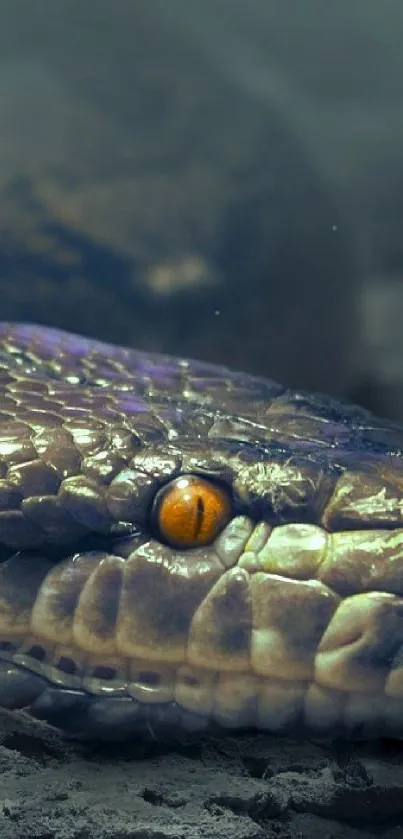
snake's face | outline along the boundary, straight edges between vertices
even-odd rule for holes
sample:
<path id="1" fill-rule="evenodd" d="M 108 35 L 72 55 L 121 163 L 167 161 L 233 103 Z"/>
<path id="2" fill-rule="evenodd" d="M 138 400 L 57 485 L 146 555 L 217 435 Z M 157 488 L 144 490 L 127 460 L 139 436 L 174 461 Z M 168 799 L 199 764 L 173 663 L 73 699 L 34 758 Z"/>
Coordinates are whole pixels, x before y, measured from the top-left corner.
<path id="1" fill-rule="evenodd" d="M 344 730 L 354 734 L 403 734 L 403 433 L 361 410 L 317 397 L 291 393 L 275 384 L 204 365 L 113 348 L 49 330 L 3 325 L 0 329 L 0 546 L 0 705 L 24 709 L 74 734 L 111 737 L 202 730 L 210 725 L 331 733 Z"/>

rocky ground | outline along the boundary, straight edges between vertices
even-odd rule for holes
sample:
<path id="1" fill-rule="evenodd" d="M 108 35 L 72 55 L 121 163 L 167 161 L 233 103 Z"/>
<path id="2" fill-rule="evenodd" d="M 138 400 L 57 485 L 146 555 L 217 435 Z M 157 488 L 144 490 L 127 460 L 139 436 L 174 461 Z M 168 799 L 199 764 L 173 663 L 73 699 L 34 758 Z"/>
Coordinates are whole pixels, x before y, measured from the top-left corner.
<path id="1" fill-rule="evenodd" d="M 182 743 L 176 747 L 150 746 L 133 743 L 106 746 L 68 743 L 51 730 L 37 726 L 22 716 L 3 716 L 0 721 L 0 828 L 2 837 L 9 839 L 209 839 L 306 839 L 360 839 L 364 836 L 397 839 L 403 832 L 403 773 L 401 745 L 387 741 L 374 745 L 344 743 L 300 743 L 284 738 L 250 734 Z"/>

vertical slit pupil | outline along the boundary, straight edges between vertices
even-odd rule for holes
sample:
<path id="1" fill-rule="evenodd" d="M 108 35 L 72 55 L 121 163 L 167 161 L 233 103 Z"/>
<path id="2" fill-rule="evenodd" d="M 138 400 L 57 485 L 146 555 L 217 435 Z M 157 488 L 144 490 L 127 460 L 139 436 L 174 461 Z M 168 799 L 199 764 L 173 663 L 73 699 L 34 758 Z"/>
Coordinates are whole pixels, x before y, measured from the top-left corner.
<path id="1" fill-rule="evenodd" d="M 196 516 L 194 536 L 195 540 L 198 537 L 202 528 L 202 525 L 204 513 L 204 502 L 202 497 L 198 496 L 197 500 L 196 511 Z"/>

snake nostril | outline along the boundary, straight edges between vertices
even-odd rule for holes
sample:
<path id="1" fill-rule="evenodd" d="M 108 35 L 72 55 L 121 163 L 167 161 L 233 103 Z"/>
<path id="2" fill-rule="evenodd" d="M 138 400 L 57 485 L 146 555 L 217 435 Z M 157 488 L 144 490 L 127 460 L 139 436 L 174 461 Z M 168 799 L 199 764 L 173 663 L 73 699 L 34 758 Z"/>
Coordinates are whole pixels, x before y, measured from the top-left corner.
<path id="1" fill-rule="evenodd" d="M 155 687 L 159 685 L 161 681 L 161 677 L 159 673 L 151 671 L 141 671 L 138 677 L 138 681 L 143 684 L 150 687 Z"/>
<path id="2" fill-rule="evenodd" d="M 3 640 L 4 641 L 0 641 L 0 651 L 3 652 L 13 652 L 16 648 L 16 644 L 9 641 Z"/>
<path id="3" fill-rule="evenodd" d="M 70 658 L 65 656 L 61 656 L 56 666 L 60 671 L 69 675 L 74 675 L 77 670 L 77 666 L 75 662 Z"/>
<path id="4" fill-rule="evenodd" d="M 103 665 L 99 665 L 94 667 L 91 674 L 92 678 L 94 678 L 108 681 L 112 681 L 116 678 L 117 674 L 116 668 L 112 667 Z"/>
<path id="5" fill-rule="evenodd" d="M 46 657 L 46 650 L 40 645 L 35 644 L 26 651 L 26 655 L 27 655 L 36 660 L 40 662 L 45 661 Z"/>

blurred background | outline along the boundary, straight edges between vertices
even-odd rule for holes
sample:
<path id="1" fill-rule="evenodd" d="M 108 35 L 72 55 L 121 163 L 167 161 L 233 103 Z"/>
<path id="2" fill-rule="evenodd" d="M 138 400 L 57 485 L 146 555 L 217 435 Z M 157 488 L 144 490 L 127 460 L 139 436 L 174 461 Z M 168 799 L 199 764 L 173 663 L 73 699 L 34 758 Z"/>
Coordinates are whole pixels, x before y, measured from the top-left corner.
<path id="1" fill-rule="evenodd" d="M 117 0 L 0 0 L 0 319 L 34 321 L 133 346 L 218 361 L 302 387 L 349 397 L 393 418 L 403 419 L 403 76 L 403 5 L 401 0 L 339 0 L 335 4 L 316 0 Z"/>

